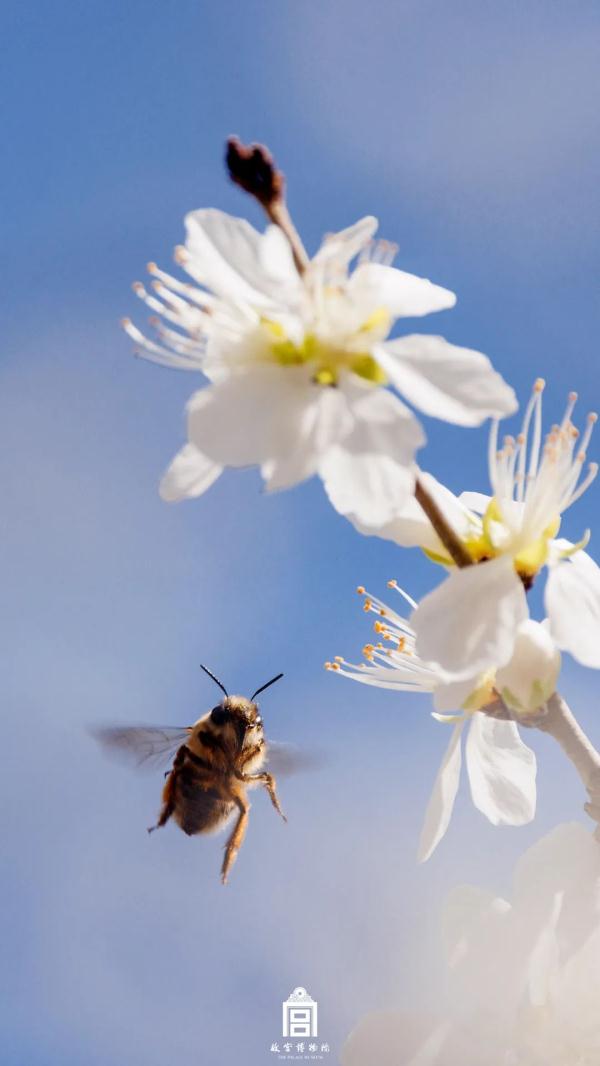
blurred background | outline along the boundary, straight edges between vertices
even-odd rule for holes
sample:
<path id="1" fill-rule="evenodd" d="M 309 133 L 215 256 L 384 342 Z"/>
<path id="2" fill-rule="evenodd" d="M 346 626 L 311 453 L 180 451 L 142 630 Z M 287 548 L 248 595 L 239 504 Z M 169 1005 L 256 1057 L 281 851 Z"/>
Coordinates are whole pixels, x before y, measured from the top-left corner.
<path id="1" fill-rule="evenodd" d="M 158 478 L 184 439 L 184 404 L 196 380 L 136 361 L 118 320 L 128 314 L 144 329 L 146 313 L 129 288 L 151 258 L 168 270 L 187 210 L 212 205 L 262 224 L 258 211 L 224 176 L 222 143 L 229 133 L 268 144 L 288 176 L 290 207 L 310 251 L 324 234 L 374 212 L 382 235 L 399 244 L 398 265 L 457 291 L 457 309 L 406 326 L 485 351 L 525 399 L 537 374 L 547 377 L 546 420 L 558 419 L 570 388 L 580 391 L 581 415 L 600 404 L 597 367 L 600 313 L 597 193 L 600 146 L 598 117 L 600 14 L 597 4 L 462 0 L 295 3 L 182 0 L 8 3 L 3 7 L 3 300 L 0 441 L 3 689 L 0 782 L 3 811 L 0 1008 L 4 1062 L 13 1066 L 152 1066 L 164 1063 L 264 1066 L 280 1033 L 281 1002 L 300 984 L 319 1001 L 320 1033 L 336 1062 L 346 1033 L 367 1010 L 421 1003 L 433 990 L 440 906 L 449 888 L 465 880 L 508 893 L 512 865 L 525 848 L 560 820 L 584 819 L 582 787 L 547 737 L 527 737 L 540 759 L 538 820 L 527 829 L 493 829 L 473 808 L 463 786 L 448 835 L 427 867 L 416 867 L 415 854 L 423 813 L 448 734 L 430 715 L 429 701 L 366 688 L 322 672 L 323 661 L 338 653 L 356 660 L 370 630 L 354 591 L 358 582 L 383 595 L 391 576 L 418 598 L 439 579 L 423 556 L 359 535 L 329 507 L 318 482 L 266 498 L 255 472 L 229 472 L 201 500 L 170 507 L 158 498 Z M 289 825 L 282 825 L 263 794 L 255 795 L 248 839 L 226 890 L 219 885 L 220 839 L 188 839 L 173 826 L 147 838 L 159 804 L 161 773 L 142 776 L 106 760 L 86 731 L 97 723 L 187 724 L 215 703 L 216 691 L 198 667 L 203 660 L 235 691 L 247 693 L 281 669 L 286 678 L 262 697 L 268 734 L 328 754 L 322 769 L 279 783 Z M 486 489 L 487 430 L 459 430 L 429 421 L 422 464 L 455 489 Z M 600 742 L 597 676 L 566 661 L 562 688 L 594 740 Z M 599 493 L 594 487 L 568 515 L 562 531 L 575 539 L 600 518 Z"/>

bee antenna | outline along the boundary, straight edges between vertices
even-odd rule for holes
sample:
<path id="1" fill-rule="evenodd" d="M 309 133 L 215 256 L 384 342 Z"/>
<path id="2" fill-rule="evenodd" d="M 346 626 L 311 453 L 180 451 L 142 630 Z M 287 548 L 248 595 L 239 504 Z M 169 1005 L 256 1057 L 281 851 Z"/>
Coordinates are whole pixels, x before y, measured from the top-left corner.
<path id="1" fill-rule="evenodd" d="M 204 664 L 200 664 L 201 668 L 217 685 L 224 693 L 227 698 L 228 693 L 221 681 L 213 674 L 211 670 L 207 668 Z"/>
<path id="2" fill-rule="evenodd" d="M 252 703 L 254 701 L 255 697 L 284 676 L 283 673 L 280 673 L 256 690 L 250 699 Z"/>

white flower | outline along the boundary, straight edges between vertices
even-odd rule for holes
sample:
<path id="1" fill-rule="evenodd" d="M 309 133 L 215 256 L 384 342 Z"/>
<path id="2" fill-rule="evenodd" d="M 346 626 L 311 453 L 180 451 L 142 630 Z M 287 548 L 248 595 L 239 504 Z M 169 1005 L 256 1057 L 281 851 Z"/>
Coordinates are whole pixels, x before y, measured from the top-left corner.
<path id="1" fill-rule="evenodd" d="M 524 825 L 534 818 L 536 803 L 536 761 L 534 753 L 522 742 L 515 722 L 484 713 L 501 695 L 511 709 L 525 715 L 535 712 L 555 692 L 560 666 L 560 654 L 553 644 L 545 625 L 527 620 L 518 628 L 513 659 L 500 670 L 455 681 L 450 678 L 434 664 L 424 662 L 416 652 L 414 631 L 406 618 L 360 586 L 357 592 L 365 597 L 364 610 L 375 615 L 375 641 L 363 647 L 364 662 L 356 665 L 339 656 L 325 664 L 327 669 L 369 685 L 401 691 L 431 693 L 436 707 L 435 719 L 453 724 L 452 735 L 432 790 L 418 851 L 419 861 L 427 861 L 447 831 L 458 790 L 462 763 L 462 734 L 467 725 L 466 763 L 473 804 L 494 824 Z M 417 606 L 398 586 L 394 580 L 387 585 L 398 591 L 413 609 Z M 463 713 L 447 715 L 442 713 L 457 708 Z"/>
<path id="2" fill-rule="evenodd" d="M 600 978 L 600 849 L 595 839 L 578 824 L 560 826 L 524 854 L 516 868 L 512 902 L 473 887 L 455 889 L 447 903 L 444 924 L 448 969 L 448 1003 L 440 1017 L 439 1004 L 432 1005 L 435 1017 L 424 1024 L 405 1025 L 404 1015 L 368 1015 L 349 1038 L 341 1056 L 344 1066 L 371 1066 L 370 1048 L 377 1047 L 377 1066 L 596 1066 L 600 1061 L 600 1014 L 597 1001 Z M 399 1047 L 399 1020 L 410 1038 Z"/>
<path id="3" fill-rule="evenodd" d="M 529 617 L 526 592 L 543 568 L 549 569 L 544 597 L 550 632 L 557 645 L 585 665 L 600 668 L 600 568 L 583 550 L 589 533 L 577 544 L 556 537 L 563 512 L 583 494 L 597 474 L 597 464 L 591 464 L 585 478 L 581 476 L 596 415 L 590 415 L 582 439 L 571 421 L 576 396 L 572 393 L 561 426 L 554 426 L 543 442 L 541 420 L 543 382 L 537 381 L 525 414 L 522 429 L 516 440 L 508 436 L 501 451 L 497 450 L 497 422 L 492 427 L 489 452 L 490 479 L 494 496 L 468 492 L 457 498 L 427 474 L 420 477 L 470 554 L 475 565 L 452 571 L 443 584 L 423 599 L 412 620 L 421 657 L 435 662 L 456 678 L 502 666 L 512 658 L 517 627 Z M 361 528 L 367 532 L 377 532 L 404 545 L 421 544 L 435 561 L 451 568 L 452 561 L 415 500 L 410 500 L 380 530 Z"/>
<path id="4" fill-rule="evenodd" d="M 390 266 L 393 252 L 386 243 L 371 241 L 378 222 L 369 216 L 346 230 L 327 237 L 301 277 L 286 238 L 278 227 L 270 225 L 262 235 L 246 222 L 215 210 L 200 210 L 186 216 L 187 245 L 177 253 L 179 261 L 197 284 L 184 283 L 150 265 L 154 294 L 138 283 L 135 291 L 164 321 L 154 320 L 159 340 L 148 340 L 126 319 L 125 328 L 147 358 L 171 366 L 202 371 L 212 383 L 192 396 L 188 409 L 188 444 L 172 463 L 161 488 L 169 500 L 202 494 L 226 466 L 259 465 L 268 490 L 288 487 L 318 472 L 335 506 L 384 522 L 414 488 L 414 454 L 425 440 L 419 422 L 400 399 L 382 386 L 388 384 L 426 413 L 463 425 L 477 425 L 489 416 L 501 417 L 515 409 L 514 395 L 483 354 L 449 344 L 441 337 L 414 335 L 387 340 L 395 318 L 420 316 L 453 306 L 456 297 L 447 290 Z M 349 264 L 358 255 L 359 262 L 352 271 Z"/>

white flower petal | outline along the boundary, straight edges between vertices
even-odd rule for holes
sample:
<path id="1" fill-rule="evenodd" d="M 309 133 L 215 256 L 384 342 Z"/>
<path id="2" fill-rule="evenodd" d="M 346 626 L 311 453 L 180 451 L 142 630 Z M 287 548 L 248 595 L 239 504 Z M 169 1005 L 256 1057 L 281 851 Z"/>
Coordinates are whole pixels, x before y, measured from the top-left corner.
<path id="1" fill-rule="evenodd" d="M 489 359 L 481 353 L 451 344 L 440 336 L 410 335 L 377 346 L 375 356 L 392 383 L 409 402 L 427 414 L 459 425 L 476 426 L 490 416 L 501 418 L 513 412 L 517 406 L 514 392 L 493 368 Z"/>
<path id="2" fill-rule="evenodd" d="M 418 317 L 454 306 L 456 299 L 455 294 L 425 279 L 389 266 L 378 263 L 369 262 L 360 264 L 353 273 L 348 286 L 348 290 L 352 298 L 371 306 L 387 308 L 393 318 L 404 317 Z"/>
<path id="3" fill-rule="evenodd" d="M 416 650 L 423 660 L 437 663 L 457 681 L 505 664 L 512 654 L 518 625 L 529 616 L 524 588 L 516 574 L 510 556 L 500 558 L 453 571 L 439 587 L 423 599 L 412 616 L 411 622 L 416 633 Z"/>
<path id="4" fill-rule="evenodd" d="M 428 860 L 446 832 L 451 818 L 459 784 L 462 759 L 461 746 L 461 736 L 464 725 L 463 719 L 454 727 L 448 748 L 445 753 L 435 782 L 427 809 L 418 849 L 418 862 L 424 862 Z"/>
<path id="5" fill-rule="evenodd" d="M 248 222 L 215 209 L 203 209 L 189 213 L 185 220 L 187 234 L 185 267 L 196 281 L 210 289 L 219 296 L 260 306 L 286 302 L 300 293 L 300 281 L 293 262 L 290 246 L 278 227 L 270 227 L 265 234 L 258 233 Z"/>
<path id="6" fill-rule="evenodd" d="M 447 712 L 460 710 L 465 704 L 468 699 L 478 687 L 478 677 L 474 676 L 461 681 L 450 681 L 440 680 L 435 689 L 433 699 L 435 709 L 439 712 Z"/>
<path id="7" fill-rule="evenodd" d="M 204 455 L 192 444 L 187 443 L 180 451 L 172 461 L 160 482 L 160 495 L 166 502 L 175 502 L 202 495 L 222 473 L 222 467 Z"/>
<path id="8" fill-rule="evenodd" d="M 477 711 L 473 716 L 466 744 L 466 762 L 474 805 L 494 824 L 523 825 L 533 820 L 536 804 L 536 759 L 534 753 L 521 741 L 515 722 L 495 719 Z"/>
<path id="9" fill-rule="evenodd" d="M 461 504 L 466 508 L 478 515 L 484 515 L 491 501 L 492 497 L 483 493 L 472 491 L 467 491 L 460 494 L 458 498 Z"/>
<path id="10" fill-rule="evenodd" d="M 319 388 L 313 385 L 305 368 L 285 368 L 263 366 L 237 372 L 219 382 L 196 393 L 188 404 L 188 431 L 190 440 L 199 449 L 215 461 L 224 465 L 243 466 L 266 462 L 276 457 L 285 458 L 299 445 L 302 425 L 308 410 L 319 398 Z"/>
<path id="11" fill-rule="evenodd" d="M 420 504 L 413 496 L 384 528 L 369 530 L 364 528 L 359 531 L 364 533 L 373 532 L 379 536 L 393 541 L 403 547 L 420 547 L 447 558 L 447 553 Z M 442 512 L 453 530 L 462 539 L 467 538 L 472 529 L 472 521 L 469 511 L 456 496 L 432 475 L 424 471 L 419 471 L 419 480 Z"/>
<path id="12" fill-rule="evenodd" d="M 369 388 L 353 405 L 355 425 L 351 433 L 328 451 L 319 465 L 319 472 L 332 505 L 357 526 L 363 524 L 373 530 L 389 521 L 395 510 L 402 507 L 414 489 L 414 452 L 424 441 L 420 426 L 409 411 L 389 392 Z"/>
<path id="13" fill-rule="evenodd" d="M 550 622 L 551 633 L 559 647 L 568 652 L 579 662 L 591 668 L 600 668 L 600 568 L 586 552 L 580 550 L 570 558 L 559 563 L 550 569 L 545 592 L 545 603 Z"/>
<path id="14" fill-rule="evenodd" d="M 293 451 L 286 456 L 274 458 L 264 465 L 262 469 L 266 489 L 270 491 L 287 488 L 311 476 L 317 469 L 321 459 L 338 439 L 347 435 L 353 427 L 354 419 L 348 398 L 342 389 L 319 388 L 313 386 L 314 396 L 310 405 L 305 409 L 297 427 L 297 436 Z"/>
<path id="15" fill-rule="evenodd" d="M 531 714 L 546 702 L 556 689 L 561 665 L 561 657 L 560 652 L 551 636 L 547 625 L 527 619 L 518 628 L 513 655 L 507 664 L 497 671 L 495 687 L 506 705 L 518 714 Z"/>

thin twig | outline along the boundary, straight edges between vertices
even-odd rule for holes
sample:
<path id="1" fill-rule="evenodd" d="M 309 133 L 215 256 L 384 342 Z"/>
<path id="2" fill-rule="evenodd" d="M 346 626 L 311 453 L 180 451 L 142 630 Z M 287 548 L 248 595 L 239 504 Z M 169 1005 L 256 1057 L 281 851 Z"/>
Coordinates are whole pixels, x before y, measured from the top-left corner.
<path id="1" fill-rule="evenodd" d="M 548 701 L 544 708 L 528 723 L 553 736 L 576 769 L 589 796 L 589 802 L 585 804 L 585 809 L 588 814 L 598 825 L 595 836 L 600 840 L 600 755 L 577 721 L 565 700 L 556 692 Z"/>
<path id="2" fill-rule="evenodd" d="M 460 569 L 472 565 L 474 561 L 462 541 L 449 524 L 435 501 L 425 488 L 418 475 L 415 484 L 415 497 L 431 523 L 437 535 L 454 562 Z"/>
<path id="3" fill-rule="evenodd" d="M 280 199 L 265 207 L 266 212 L 271 221 L 280 228 L 289 242 L 297 271 L 301 276 L 305 273 L 309 263 L 309 258 L 301 239 L 293 223 L 285 199 Z"/>

